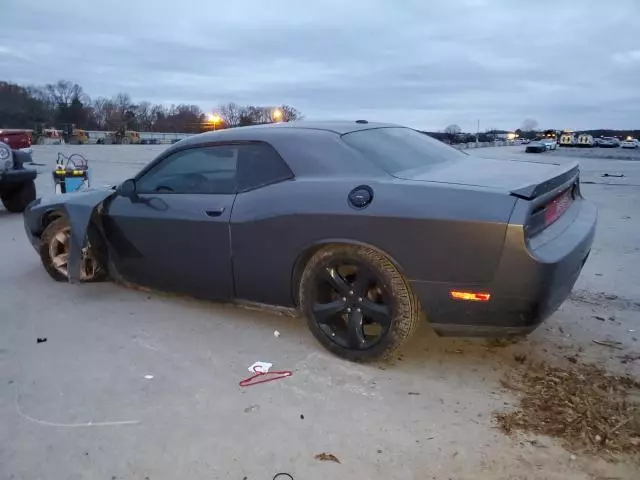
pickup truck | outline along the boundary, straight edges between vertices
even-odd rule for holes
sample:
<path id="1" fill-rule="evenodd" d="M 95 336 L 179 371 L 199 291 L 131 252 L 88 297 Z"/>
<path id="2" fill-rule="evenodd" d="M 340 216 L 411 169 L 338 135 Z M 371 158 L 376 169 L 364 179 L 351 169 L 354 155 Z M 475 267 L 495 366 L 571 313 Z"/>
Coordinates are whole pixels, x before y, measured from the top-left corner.
<path id="1" fill-rule="evenodd" d="M 34 181 L 37 176 L 37 172 L 32 169 L 25 168 L 25 163 L 32 163 L 31 154 L 27 151 L 19 149 L 13 149 L 4 142 L 0 142 L 0 199 L 7 210 L 11 212 L 23 212 L 29 203 L 36 199 L 36 190 Z"/>
<path id="2" fill-rule="evenodd" d="M 11 149 L 16 150 L 24 151 L 31 154 L 32 153 L 32 138 L 30 130 L 18 129 L 0 129 L 0 141 L 8 145 Z"/>

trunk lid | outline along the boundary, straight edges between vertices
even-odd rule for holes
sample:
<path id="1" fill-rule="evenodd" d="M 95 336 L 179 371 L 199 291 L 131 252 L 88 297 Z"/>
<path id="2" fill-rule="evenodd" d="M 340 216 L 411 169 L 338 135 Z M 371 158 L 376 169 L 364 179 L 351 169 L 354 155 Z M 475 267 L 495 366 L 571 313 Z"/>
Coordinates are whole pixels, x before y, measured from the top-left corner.
<path id="1" fill-rule="evenodd" d="M 498 190 L 522 198 L 530 200 L 551 192 L 576 180 L 579 172 L 579 165 L 575 161 L 563 165 L 519 160 L 505 160 L 476 158 L 472 156 L 458 160 L 439 163 L 422 168 L 396 172 L 393 176 L 408 180 L 481 187 Z"/>

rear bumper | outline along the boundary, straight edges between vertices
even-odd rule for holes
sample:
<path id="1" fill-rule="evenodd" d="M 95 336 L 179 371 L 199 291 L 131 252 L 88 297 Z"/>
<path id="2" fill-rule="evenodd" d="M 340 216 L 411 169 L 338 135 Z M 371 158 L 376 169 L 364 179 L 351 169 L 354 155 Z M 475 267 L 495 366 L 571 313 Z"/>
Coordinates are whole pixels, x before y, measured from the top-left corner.
<path id="1" fill-rule="evenodd" d="M 37 176 L 37 172 L 35 170 L 27 169 L 12 169 L 0 172 L 0 185 L 7 185 L 21 183 L 34 180 Z"/>
<path id="2" fill-rule="evenodd" d="M 411 282 L 415 293 L 420 299 L 432 327 L 439 335 L 478 336 L 499 336 L 530 333 L 561 305 L 570 293 L 587 259 L 593 242 L 597 220 L 597 212 L 594 204 L 579 199 L 561 218 L 531 241 L 525 241 L 522 226 L 510 225 L 507 231 L 503 253 L 493 280 L 484 285 L 453 284 L 415 281 Z M 454 300 L 450 296 L 450 290 L 476 291 L 489 292 L 492 298 L 487 302 L 478 302 Z"/>

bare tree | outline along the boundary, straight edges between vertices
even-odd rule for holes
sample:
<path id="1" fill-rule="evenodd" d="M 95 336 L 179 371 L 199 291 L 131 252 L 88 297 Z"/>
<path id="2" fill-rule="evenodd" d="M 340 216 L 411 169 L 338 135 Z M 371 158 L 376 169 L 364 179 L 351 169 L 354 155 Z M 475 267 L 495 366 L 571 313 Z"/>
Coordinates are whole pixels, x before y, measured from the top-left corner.
<path id="1" fill-rule="evenodd" d="M 118 130 L 121 125 L 122 117 L 119 110 L 117 104 L 112 100 L 107 100 L 103 105 L 105 120 L 105 128 L 109 130 Z"/>
<path id="2" fill-rule="evenodd" d="M 300 111 L 293 107 L 285 104 L 279 107 L 282 113 L 282 121 L 286 122 L 304 119 Z"/>
<path id="3" fill-rule="evenodd" d="M 537 120 L 530 118 L 528 118 L 523 121 L 521 128 L 522 131 L 529 132 L 533 131 L 537 128 L 538 124 Z"/>
<path id="4" fill-rule="evenodd" d="M 52 102 L 56 105 L 70 105 L 73 100 L 76 99 L 82 101 L 83 103 L 87 103 L 88 99 L 79 85 L 67 80 L 60 80 L 55 84 L 48 84 L 45 86 L 45 90 Z"/>
<path id="5" fill-rule="evenodd" d="M 448 141 L 452 144 L 456 142 L 457 138 L 457 136 L 461 133 L 461 129 L 458 125 L 454 124 L 451 124 L 444 129 L 444 134 L 445 134 Z"/>
<path id="6" fill-rule="evenodd" d="M 234 127 L 239 126 L 242 112 L 242 108 L 234 102 L 231 102 L 227 104 L 222 104 L 218 106 L 218 111 L 220 115 L 223 119 L 225 124 L 229 127 Z"/>
<path id="7" fill-rule="evenodd" d="M 105 97 L 99 97 L 94 100 L 92 104 L 93 110 L 93 119 L 98 129 L 102 129 L 106 128 L 106 110 L 105 106 L 108 101 Z"/>
<path id="8" fill-rule="evenodd" d="M 144 101 L 139 103 L 136 107 L 136 114 L 139 126 L 141 130 L 146 131 L 150 131 L 152 127 L 153 123 L 152 107 L 150 102 Z"/>

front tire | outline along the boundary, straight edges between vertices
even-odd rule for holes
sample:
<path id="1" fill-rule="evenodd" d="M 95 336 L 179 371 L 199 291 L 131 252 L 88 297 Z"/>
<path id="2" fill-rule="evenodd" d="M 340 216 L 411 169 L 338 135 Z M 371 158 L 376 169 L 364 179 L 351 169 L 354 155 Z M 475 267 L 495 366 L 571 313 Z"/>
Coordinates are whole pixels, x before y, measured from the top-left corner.
<path id="1" fill-rule="evenodd" d="M 385 255 L 371 248 L 362 246 L 334 245 L 323 249 L 315 253 L 307 264 L 301 278 L 299 288 L 300 308 L 306 316 L 309 328 L 317 340 L 332 353 L 349 360 L 363 362 L 389 358 L 407 342 L 417 327 L 421 311 L 419 303 L 405 278 Z"/>
<path id="2" fill-rule="evenodd" d="M 36 197 L 36 190 L 34 181 L 32 181 L 25 182 L 14 187 L 10 187 L 0 193 L 0 198 L 3 204 L 8 211 L 14 213 L 22 213 L 26 208 Z"/>
<path id="3" fill-rule="evenodd" d="M 67 217 L 61 217 L 50 223 L 45 229 L 42 235 L 39 252 L 43 266 L 49 275 L 55 280 L 61 282 L 68 282 L 68 260 L 70 245 L 70 238 L 71 228 Z M 108 272 L 106 266 L 106 257 L 104 244 L 94 225 L 89 227 L 88 236 L 82 255 L 80 281 L 86 283 L 103 281 L 108 278 Z"/>

